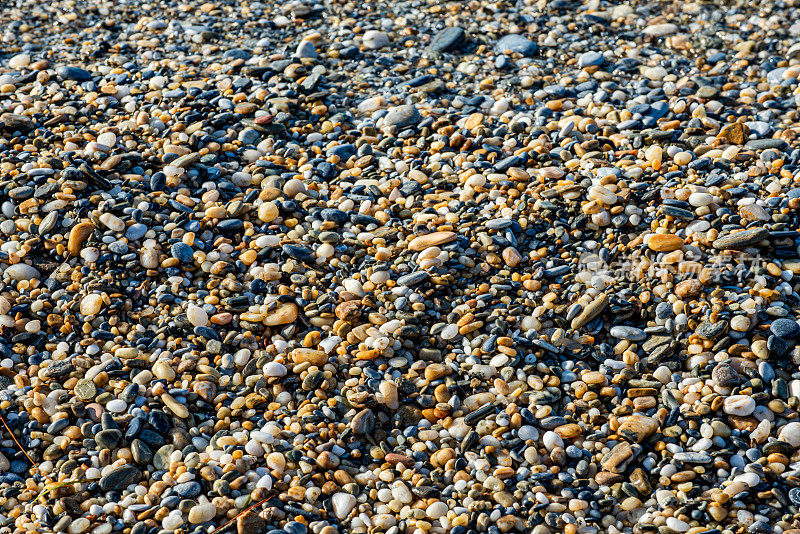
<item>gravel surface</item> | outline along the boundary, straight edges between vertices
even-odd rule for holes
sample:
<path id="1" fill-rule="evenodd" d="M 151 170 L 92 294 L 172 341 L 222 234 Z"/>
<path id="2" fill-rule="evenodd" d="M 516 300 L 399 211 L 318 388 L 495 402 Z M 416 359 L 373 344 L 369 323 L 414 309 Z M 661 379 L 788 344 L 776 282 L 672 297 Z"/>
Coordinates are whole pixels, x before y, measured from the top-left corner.
<path id="1" fill-rule="evenodd" d="M 800 31 L 795 0 L 758 2 L 452 1 L 73 1 L 4 1 L 0 9 L 0 492 L 0 533 L 247 534 L 650 534 L 800 534 L 800 278 L 800 113 Z"/>

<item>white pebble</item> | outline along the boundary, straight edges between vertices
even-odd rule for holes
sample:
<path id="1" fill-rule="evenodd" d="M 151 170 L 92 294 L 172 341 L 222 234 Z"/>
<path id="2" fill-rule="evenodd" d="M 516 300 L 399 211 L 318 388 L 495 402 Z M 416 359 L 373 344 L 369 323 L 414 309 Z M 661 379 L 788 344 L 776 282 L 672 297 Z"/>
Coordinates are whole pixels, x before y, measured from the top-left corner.
<path id="1" fill-rule="evenodd" d="M 725 412 L 730 415 L 745 416 L 752 414 L 756 407 L 756 401 L 747 395 L 734 395 L 725 399 L 723 407 Z"/>
<path id="2" fill-rule="evenodd" d="M 206 326 L 209 321 L 208 315 L 204 309 L 196 305 L 190 304 L 187 309 L 187 318 L 193 326 Z"/>
<path id="3" fill-rule="evenodd" d="M 375 30 L 371 30 L 364 33 L 362 40 L 364 45 L 368 49 L 374 49 L 372 50 L 383 48 L 389 44 L 389 40 L 388 35 L 384 32 Z"/>

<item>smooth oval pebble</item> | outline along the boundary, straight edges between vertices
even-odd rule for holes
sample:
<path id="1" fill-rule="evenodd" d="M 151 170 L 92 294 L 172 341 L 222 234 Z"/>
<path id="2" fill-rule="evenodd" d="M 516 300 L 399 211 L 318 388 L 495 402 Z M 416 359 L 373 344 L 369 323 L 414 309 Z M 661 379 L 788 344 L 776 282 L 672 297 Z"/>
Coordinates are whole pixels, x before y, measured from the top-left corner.
<path id="1" fill-rule="evenodd" d="M 656 234 L 651 236 L 648 242 L 649 249 L 659 252 L 669 252 L 680 249 L 684 244 L 683 239 L 678 236 L 671 234 Z"/>
<path id="2" fill-rule="evenodd" d="M 210 503 L 194 505 L 188 512 L 188 521 L 192 524 L 198 524 L 210 521 L 216 516 L 216 507 Z"/>
<path id="3" fill-rule="evenodd" d="M 724 410 L 727 414 L 739 416 L 747 416 L 753 413 L 756 407 L 756 402 L 751 397 L 744 395 L 732 395 L 734 396 L 727 397 L 724 402 Z"/>
<path id="4" fill-rule="evenodd" d="M 20 281 L 36 279 L 40 278 L 41 275 L 38 270 L 31 266 L 24 263 L 19 263 L 6 267 L 3 274 L 10 279 Z"/>
<path id="5" fill-rule="evenodd" d="M 636 342 L 645 340 L 647 338 L 647 334 L 642 330 L 637 328 L 625 326 L 615 326 L 610 329 L 610 334 L 616 338 L 628 340 Z"/>

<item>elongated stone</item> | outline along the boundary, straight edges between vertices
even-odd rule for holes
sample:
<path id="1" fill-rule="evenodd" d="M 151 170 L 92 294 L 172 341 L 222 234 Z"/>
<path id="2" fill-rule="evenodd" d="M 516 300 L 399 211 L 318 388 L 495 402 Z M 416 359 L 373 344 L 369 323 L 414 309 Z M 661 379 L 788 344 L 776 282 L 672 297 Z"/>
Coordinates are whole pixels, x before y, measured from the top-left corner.
<path id="1" fill-rule="evenodd" d="M 171 395 L 167 393 L 163 393 L 161 397 L 163 403 L 178 417 L 184 419 L 189 416 L 189 411 L 187 407 L 179 402 Z"/>
<path id="2" fill-rule="evenodd" d="M 602 293 L 595 298 L 592 302 L 587 305 L 579 315 L 572 320 L 571 327 L 574 330 L 578 330 L 587 324 L 601 313 L 605 309 L 609 302 L 609 297 L 607 293 Z"/>
<path id="3" fill-rule="evenodd" d="M 298 308 L 296 304 L 292 303 L 284 303 L 270 313 L 263 319 L 263 323 L 267 326 L 275 326 L 289 324 L 295 321 L 298 315 Z"/>
<path id="4" fill-rule="evenodd" d="M 768 238 L 770 232 L 765 228 L 761 227 L 757 227 L 726 235 L 715 240 L 712 245 L 715 249 L 722 250 L 734 250 L 748 247 Z"/>
<path id="5" fill-rule="evenodd" d="M 75 225 L 70 231 L 68 239 L 67 249 L 71 255 L 78 256 L 84 244 L 95 228 L 94 224 L 88 221 L 84 221 Z"/>
<path id="6" fill-rule="evenodd" d="M 450 231 L 440 231 L 417 237 L 410 241 L 408 246 L 409 250 L 416 251 L 421 251 L 433 246 L 439 246 L 454 241 L 458 235 L 454 232 Z"/>

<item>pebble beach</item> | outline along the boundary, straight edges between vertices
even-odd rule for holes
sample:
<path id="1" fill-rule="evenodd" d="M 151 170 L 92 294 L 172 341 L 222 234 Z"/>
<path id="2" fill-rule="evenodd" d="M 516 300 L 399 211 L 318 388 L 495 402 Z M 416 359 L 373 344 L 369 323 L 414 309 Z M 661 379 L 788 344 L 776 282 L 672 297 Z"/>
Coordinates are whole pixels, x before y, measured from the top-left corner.
<path id="1" fill-rule="evenodd" d="M 800 534 L 800 29 L 796 0 L 754 2 L 555 0 L 202 1 L 6 0 L 0 14 L 0 534 Z"/>

